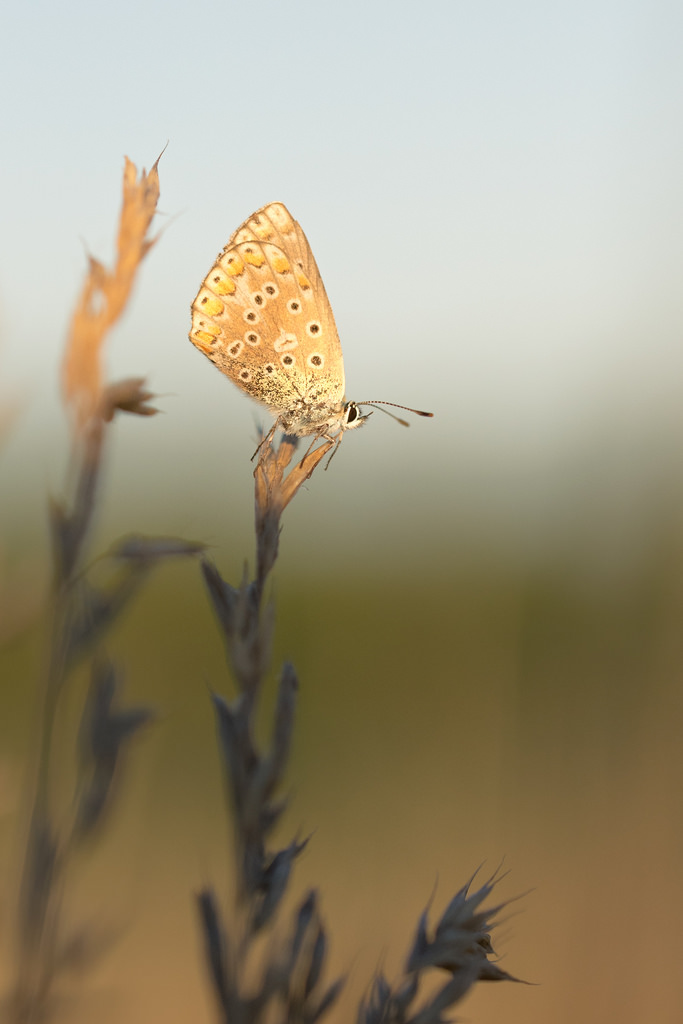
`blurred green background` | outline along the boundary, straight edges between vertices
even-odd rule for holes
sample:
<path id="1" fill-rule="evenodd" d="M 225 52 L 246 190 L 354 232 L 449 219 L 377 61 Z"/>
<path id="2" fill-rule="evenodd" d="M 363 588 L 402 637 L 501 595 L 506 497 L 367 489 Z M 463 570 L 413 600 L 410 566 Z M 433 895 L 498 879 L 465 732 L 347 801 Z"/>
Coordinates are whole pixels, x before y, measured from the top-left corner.
<path id="1" fill-rule="evenodd" d="M 301 679 L 300 708 L 290 778 L 291 805 L 279 838 L 313 833 L 296 875 L 295 892 L 319 885 L 331 938 L 333 968 L 351 975 L 340 1014 L 348 1015 L 376 967 L 398 970 L 419 913 L 433 893 L 436 912 L 476 868 L 510 870 L 499 889 L 501 898 L 532 890 L 507 913 L 496 944 L 507 969 L 540 987 L 500 985 L 479 990 L 465 1007 L 472 1020 L 555 1020 L 677 1020 L 680 997 L 678 918 L 681 907 L 681 629 L 683 566 L 680 501 L 665 481 L 650 493 L 649 513 L 615 562 L 601 558 L 615 543 L 614 528 L 576 484 L 566 489 L 565 520 L 532 551 L 501 531 L 475 542 L 448 503 L 395 513 L 405 529 L 380 532 L 375 553 L 365 539 L 332 541 L 325 520 L 335 521 L 329 482 L 354 461 L 348 438 L 328 474 L 319 473 L 286 513 L 281 557 L 273 588 L 277 617 L 275 664 L 292 659 Z M 126 698 L 158 708 L 160 720 L 134 747 L 122 780 L 118 810 L 101 846 L 78 868 L 71 913 L 109 924 L 118 936 L 112 950 L 86 982 L 70 1018 L 211 1020 L 191 895 L 205 882 L 227 885 L 227 839 L 209 689 L 231 694 L 221 642 L 195 565 L 163 566 L 110 638 L 107 648 L 126 668 Z M 21 789 L 34 722 L 41 641 L 38 622 L 9 636 L 2 653 L 2 763 L 3 861 L 16 866 L 17 838 L 23 824 Z M 242 556 L 250 558 L 250 465 L 244 459 L 232 469 L 233 500 L 244 508 L 232 518 L 212 508 L 216 562 L 237 582 Z M 16 546 L 4 582 L 18 586 L 33 554 Z M 5 924 L 12 904 L 12 882 L 7 882 Z M 359 518 L 372 495 L 359 496 Z M 107 547 L 104 528 L 92 547 Z M 141 437 L 155 426 L 136 421 Z"/>
<path id="2" fill-rule="evenodd" d="M 281 198 L 302 223 L 320 265 L 343 340 L 349 398 L 403 402 L 436 412 L 405 431 L 377 412 L 287 510 L 273 592 L 277 613 L 275 665 L 291 658 L 302 683 L 284 838 L 314 833 L 296 873 L 297 892 L 320 886 L 334 971 L 350 974 L 337 1019 L 350 1015 L 376 967 L 397 971 L 420 912 L 433 894 L 435 915 L 478 866 L 509 869 L 500 898 L 531 891 L 511 908 L 496 942 L 504 967 L 535 986 L 483 986 L 459 1011 L 476 1022 L 680 1022 L 681 1016 L 681 630 L 683 595 L 681 140 L 683 11 L 669 2 L 525 3 L 373 3 L 124 1 L 109 11 L 71 0 L 9 8 L 0 15 L 0 67 L 8 158 L 0 165 L 0 632 L 0 780 L 3 978 L 10 976 L 13 907 L 37 703 L 49 569 L 47 497 L 65 489 L 69 436 L 57 386 L 63 341 L 88 252 L 109 261 L 115 232 L 123 154 L 148 167 L 170 138 L 160 169 L 163 235 L 145 265 L 130 308 L 107 348 L 110 378 L 146 374 L 163 414 L 151 420 L 119 419 L 112 430 L 92 557 L 125 533 L 170 534 L 205 541 L 225 577 L 236 583 L 253 554 L 251 477 L 256 411 L 187 341 L 190 304 L 216 253 L 254 208 Z M 227 884 L 227 835 L 209 691 L 231 692 L 220 641 L 196 565 L 161 567 L 108 640 L 109 653 L 125 666 L 127 699 L 157 707 L 161 719 L 136 743 L 122 781 L 118 810 L 103 843 L 79 867 L 72 912 L 110 924 L 117 941 L 68 1006 L 69 1020 L 212 1020 L 191 896 L 203 883 Z"/>

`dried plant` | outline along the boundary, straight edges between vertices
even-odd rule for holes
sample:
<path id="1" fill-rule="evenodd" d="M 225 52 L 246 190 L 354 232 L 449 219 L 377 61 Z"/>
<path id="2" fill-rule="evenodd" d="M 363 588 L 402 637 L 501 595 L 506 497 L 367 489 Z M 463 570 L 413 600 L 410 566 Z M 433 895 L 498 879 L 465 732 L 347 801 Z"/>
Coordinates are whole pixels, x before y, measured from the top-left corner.
<path id="1" fill-rule="evenodd" d="M 204 559 L 202 567 L 208 592 L 222 632 L 237 696 L 231 701 L 214 693 L 213 700 L 234 840 L 235 886 L 225 913 L 213 888 L 206 888 L 197 896 L 208 967 L 221 1019 L 226 1024 L 312 1024 L 332 1008 L 343 986 L 343 978 L 326 985 L 322 982 L 328 941 L 320 916 L 318 892 L 309 891 L 283 934 L 276 931 L 277 914 L 289 885 L 292 869 L 307 841 L 294 838 L 283 849 L 269 849 L 268 840 L 287 803 L 280 793 L 291 744 L 298 682 L 294 668 L 288 663 L 281 668 L 268 748 L 260 750 L 255 741 L 255 725 L 270 660 L 274 618 L 273 605 L 264 601 L 266 582 L 277 560 L 282 514 L 298 490 L 335 443 L 328 440 L 310 450 L 285 476 L 296 450 L 297 438 L 285 436 L 276 451 L 269 435 L 261 445 L 255 475 L 256 568 L 253 581 L 244 576 L 239 588 L 224 582 L 215 566 Z M 514 979 L 495 964 L 489 935 L 500 906 L 481 910 L 495 883 L 492 879 L 470 894 L 470 883 L 451 900 L 430 939 L 424 912 L 401 979 L 392 987 L 381 974 L 376 977 L 370 995 L 358 1009 L 358 1024 L 442 1024 L 443 1011 L 460 1000 L 477 981 Z M 421 1002 L 417 1001 L 422 980 L 437 971 L 448 973 L 448 981 Z M 271 942 L 259 941 L 268 932 Z"/>
<path id="2" fill-rule="evenodd" d="M 360 1024 L 443 1024 L 443 1011 L 461 1000 L 477 981 L 520 981 L 503 970 L 490 958 L 494 956 L 490 933 L 495 925 L 495 918 L 507 903 L 483 909 L 481 905 L 490 895 L 497 880 L 492 877 L 471 894 L 472 878 L 450 901 L 430 938 L 427 923 L 427 910 L 421 915 L 414 940 L 400 979 L 392 987 L 381 972 L 376 975 L 369 996 L 360 1004 L 357 1019 Z M 445 971 L 451 977 L 419 1005 L 415 1005 L 422 982 L 427 981 L 435 971 Z"/>
<path id="3" fill-rule="evenodd" d="M 311 891 L 298 909 L 288 941 L 272 942 L 259 962 L 257 942 L 274 920 L 287 886 L 293 864 L 307 843 L 295 839 L 282 850 L 269 850 L 267 842 L 286 805 L 278 793 L 289 756 L 298 683 L 293 666 L 285 664 L 280 674 L 269 748 L 260 751 L 253 736 L 264 684 L 269 668 L 274 620 L 272 604 L 264 607 L 264 587 L 278 555 L 281 513 L 335 443 L 327 440 L 306 454 L 286 475 L 297 446 L 297 438 L 285 436 L 276 451 L 268 438 L 261 445 L 255 473 L 256 513 L 256 572 L 253 581 L 244 577 L 238 589 L 225 582 L 213 564 L 203 560 L 202 567 L 207 588 L 222 631 L 237 694 L 231 703 L 215 693 L 213 697 L 226 790 L 229 794 L 235 853 L 235 883 L 230 906 L 231 932 L 228 936 L 216 894 L 209 887 L 199 894 L 198 900 L 210 973 L 223 1020 L 234 1022 L 265 1020 L 276 1005 L 283 1021 L 316 1021 L 337 998 L 341 980 L 324 989 L 321 980 L 327 941 L 318 910 L 318 895 Z"/>
<path id="4" fill-rule="evenodd" d="M 53 555 L 53 576 L 49 605 L 39 740 L 18 912 L 17 973 L 9 1014 L 16 1023 L 47 1019 L 54 1007 L 56 984 L 71 967 L 83 965 L 106 945 L 106 932 L 70 919 L 66 875 L 76 853 L 99 832 L 110 813 L 116 784 L 132 738 L 153 718 L 150 709 L 120 706 L 122 674 L 102 649 L 105 635 L 156 564 L 172 555 L 196 555 L 201 546 L 173 539 L 136 538 L 119 541 L 98 565 L 98 580 L 86 568 L 87 541 L 97 505 L 107 427 L 119 411 L 148 416 L 155 411 L 149 404 L 151 395 L 140 378 L 103 385 L 102 357 L 104 340 L 126 305 L 142 260 L 155 242 L 146 237 L 159 195 L 158 165 L 138 176 L 135 166 L 126 159 L 116 264 L 111 272 L 93 258 L 73 317 L 64 360 L 64 393 L 73 423 L 71 458 L 72 496 L 65 502 L 53 501 L 50 514 Z M 90 659 L 90 682 L 73 753 L 59 748 L 56 724 L 75 670 Z M 64 799 L 56 785 L 67 757 L 76 765 L 74 792 Z"/>

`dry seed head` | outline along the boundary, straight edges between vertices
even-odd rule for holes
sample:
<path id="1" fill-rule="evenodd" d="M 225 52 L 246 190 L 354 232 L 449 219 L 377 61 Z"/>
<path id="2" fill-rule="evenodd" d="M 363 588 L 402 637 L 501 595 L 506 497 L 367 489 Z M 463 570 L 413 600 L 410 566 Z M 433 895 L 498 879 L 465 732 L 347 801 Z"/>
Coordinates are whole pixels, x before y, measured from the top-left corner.
<path id="1" fill-rule="evenodd" d="M 73 314 L 67 340 L 62 373 L 64 398 L 73 416 L 76 431 L 82 433 L 88 421 L 99 414 L 103 390 L 102 350 L 106 335 L 119 318 L 128 303 L 139 266 L 156 239 L 147 238 L 147 233 L 156 209 L 159 193 L 158 160 L 148 173 L 142 170 L 139 179 L 135 165 L 126 157 L 123 178 L 123 200 L 117 240 L 117 254 L 113 269 L 109 270 L 93 257 L 89 257 L 89 269 Z"/>

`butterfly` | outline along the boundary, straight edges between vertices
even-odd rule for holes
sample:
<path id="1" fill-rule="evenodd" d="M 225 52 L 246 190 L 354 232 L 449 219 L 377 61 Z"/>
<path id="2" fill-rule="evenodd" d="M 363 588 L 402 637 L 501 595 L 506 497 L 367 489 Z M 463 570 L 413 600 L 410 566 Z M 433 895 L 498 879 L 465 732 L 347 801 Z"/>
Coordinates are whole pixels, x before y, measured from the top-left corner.
<path id="1" fill-rule="evenodd" d="M 396 403 L 356 402 L 346 400 L 342 350 L 331 306 L 315 260 L 302 228 L 281 202 L 273 202 L 259 209 L 236 230 L 204 280 L 192 305 L 191 342 L 246 394 L 267 407 L 276 420 L 269 437 L 278 429 L 295 436 L 314 435 L 339 443 L 344 432 L 362 425 L 372 413 L 363 413 L 361 406 L 392 405 Z M 433 414 L 397 406 L 425 417 Z"/>

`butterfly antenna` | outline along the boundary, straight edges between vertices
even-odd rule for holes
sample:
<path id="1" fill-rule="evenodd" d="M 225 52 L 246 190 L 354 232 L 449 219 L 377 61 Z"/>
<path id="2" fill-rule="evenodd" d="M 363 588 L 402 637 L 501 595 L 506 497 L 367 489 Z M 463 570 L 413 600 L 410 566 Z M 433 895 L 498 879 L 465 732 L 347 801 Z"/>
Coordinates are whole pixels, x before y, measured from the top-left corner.
<path id="1" fill-rule="evenodd" d="M 420 416 L 427 417 L 433 417 L 434 413 L 419 410 L 395 403 L 382 401 L 365 401 L 355 403 L 360 406 L 369 406 L 383 412 L 392 418 L 400 424 L 407 427 L 410 426 L 409 422 L 391 413 L 385 408 L 381 408 L 388 405 L 396 408 L 400 408 Z"/>

